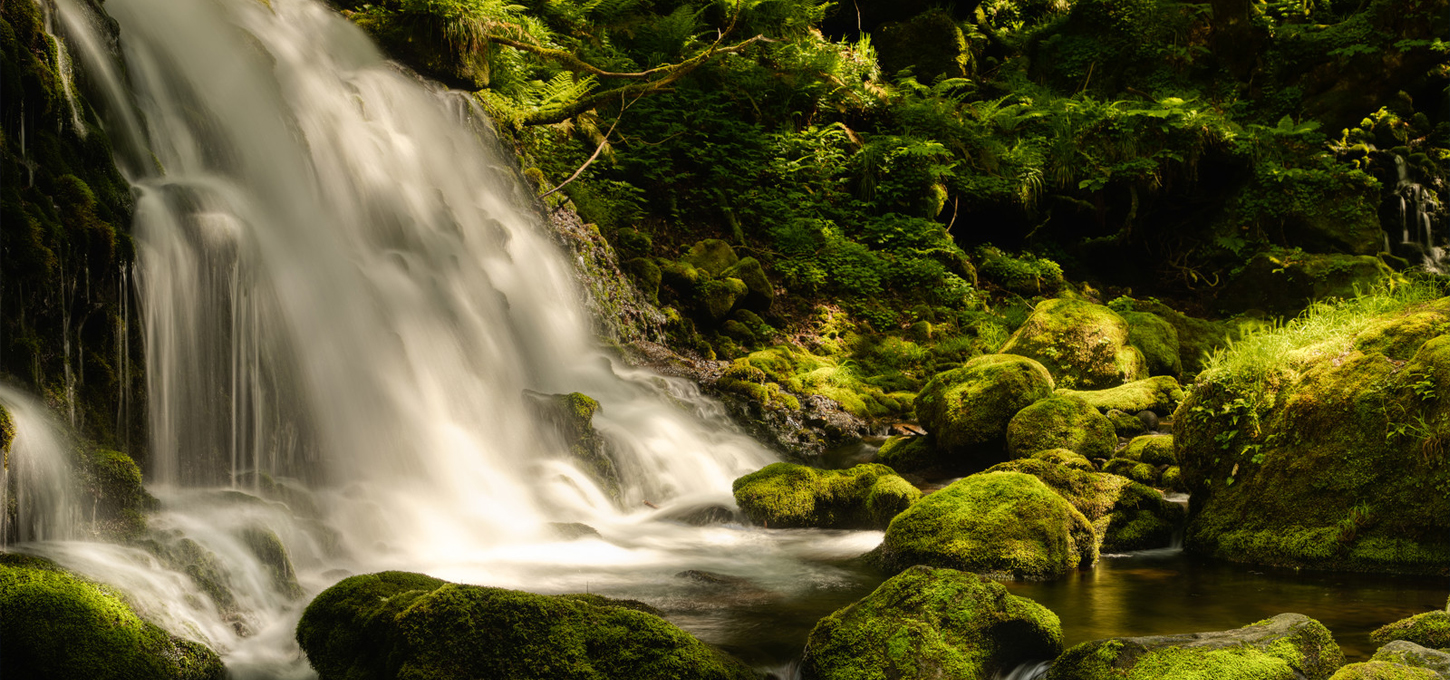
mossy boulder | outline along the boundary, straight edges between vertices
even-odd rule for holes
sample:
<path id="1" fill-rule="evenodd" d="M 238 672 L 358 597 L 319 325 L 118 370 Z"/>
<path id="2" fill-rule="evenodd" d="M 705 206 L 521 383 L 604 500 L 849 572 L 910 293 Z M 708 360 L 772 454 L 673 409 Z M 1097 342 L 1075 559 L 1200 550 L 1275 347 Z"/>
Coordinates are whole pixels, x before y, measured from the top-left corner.
<path id="1" fill-rule="evenodd" d="M 929 469 L 940 465 L 942 461 L 940 452 L 933 443 L 930 435 L 924 436 L 894 436 L 887 439 L 881 446 L 877 453 L 875 462 L 888 466 L 895 470 L 903 472 L 911 472 Z"/>
<path id="2" fill-rule="evenodd" d="M 4 646 L 3 670 L 6 677 L 69 680 L 147 679 L 168 680 L 220 680 L 227 674 L 217 654 L 200 643 L 175 636 L 139 617 L 113 589 L 71 575 L 47 560 L 14 554 L 0 554 L 0 637 Z"/>
<path id="3" fill-rule="evenodd" d="M 1128 324 L 1120 315 L 1107 307 L 1076 299 L 1055 298 L 1038 304 L 1032 314 L 999 351 L 1006 354 L 1016 354 L 1034 359 L 1048 369 L 1058 385 L 1064 388 L 1092 390 L 1103 389 L 1148 377 L 1147 365 L 1141 352 L 1128 343 Z"/>
<path id="4" fill-rule="evenodd" d="M 978 271 L 981 278 L 1007 290 L 1025 296 L 1055 294 L 1065 284 L 1061 268 L 1057 263 L 1049 259 L 1037 257 L 1029 253 L 1023 253 L 1015 256 L 1007 254 L 991 245 L 977 248 L 974 254 L 980 264 Z"/>
<path id="5" fill-rule="evenodd" d="M 1054 382 L 1047 369 L 1035 360 L 1010 354 L 994 354 L 975 357 L 962 366 L 936 375 L 920 391 L 914 403 L 917 416 L 942 452 L 956 462 L 958 468 L 969 469 L 975 463 L 980 470 L 982 459 L 991 464 L 1005 457 L 1007 428 L 1010 421 L 1020 410 L 1041 399 L 1051 396 Z"/>
<path id="6" fill-rule="evenodd" d="M 1370 572 L 1450 574 L 1450 467 L 1444 460 L 1445 441 L 1450 441 L 1450 333 L 1424 337 L 1438 325 L 1426 323 L 1426 312 L 1450 323 L 1450 298 L 1393 313 L 1370 325 L 1375 334 L 1301 348 L 1280 357 L 1273 380 L 1251 389 L 1237 387 L 1231 375 L 1204 374 L 1175 419 L 1175 443 L 1184 481 L 1193 496 L 1193 509 L 1184 544 L 1192 552 L 1250 564 Z M 1244 427 L 1251 415 L 1257 427 Z"/>
<path id="7" fill-rule="evenodd" d="M 1098 390 L 1078 390 L 1058 389 L 1055 394 L 1080 398 L 1104 413 L 1114 410 L 1132 414 L 1149 411 L 1163 417 L 1172 413 L 1184 397 L 1184 392 L 1176 379 L 1170 376 L 1157 376 L 1124 384 L 1113 388 Z"/>
<path id="8" fill-rule="evenodd" d="M 737 264 L 740 260 L 730 244 L 720 239 L 706 239 L 693 244 L 686 254 L 681 257 L 681 261 L 706 272 L 712 276 L 720 276 L 729 268 Z"/>
<path id="9" fill-rule="evenodd" d="M 1429 670 L 1434 672 L 1437 678 L 1450 679 L 1450 653 L 1442 649 L 1433 649 L 1404 640 L 1395 640 L 1384 645 L 1372 656 L 1372 661 L 1398 664 L 1409 667 Z"/>
<path id="10" fill-rule="evenodd" d="M 1372 660 L 1348 665 L 1340 668 L 1329 680 L 1442 680 L 1446 677 L 1428 669 L 1414 667 L 1392 662 Z"/>
<path id="11" fill-rule="evenodd" d="M 888 580 L 868 596 L 820 620 L 810 634 L 801 664 L 802 680 L 898 680 L 938 678 L 989 680 L 1025 661 L 1055 658 L 1062 650 L 1062 634 L 1058 617 L 1046 608 L 1026 598 L 1011 595 L 1004 586 L 982 576 L 957 570 L 915 566 Z"/>
<path id="12" fill-rule="evenodd" d="M 1182 492 L 1186 492 L 1187 488 L 1182 478 L 1181 467 L 1172 465 L 1163 470 L 1160 476 L 1160 484 L 1162 488 L 1174 491 Z"/>
<path id="13" fill-rule="evenodd" d="M 1150 376 L 1171 376 L 1176 378 L 1183 373 L 1183 363 L 1180 356 L 1181 348 L 1178 332 L 1171 323 L 1156 314 L 1149 312 L 1127 311 L 1120 313 L 1129 326 L 1128 343 L 1139 350 L 1143 356 Z"/>
<path id="14" fill-rule="evenodd" d="M 317 596 L 306 608 L 297 626 L 297 640 L 321 680 L 362 680 L 402 678 L 508 678 L 546 680 L 596 680 L 600 678 L 638 678 L 644 680 L 740 680 L 759 677 L 745 665 L 708 646 L 635 603 L 590 595 L 547 596 L 505 589 L 455 584 L 417 573 L 383 572 L 346 578 Z"/>
<path id="15" fill-rule="evenodd" d="M 712 323 L 719 323 L 728 317 L 738 301 L 742 300 L 749 291 L 748 286 L 738 278 L 728 278 L 711 279 L 701 282 L 697 287 L 696 307 L 702 318 Z"/>
<path id="16" fill-rule="evenodd" d="M 1119 552 L 1166 547 L 1183 524 L 1185 514 L 1182 506 L 1168 501 L 1154 489 L 1118 475 L 1075 469 L 1041 460 L 1023 459 L 994 466 L 991 470 L 1032 474 L 1071 504 L 1091 523 L 1102 552 Z"/>
<path id="17" fill-rule="evenodd" d="M 602 408 L 598 401 L 582 393 L 546 394 L 525 390 L 526 401 L 538 419 L 548 425 L 552 433 L 558 436 L 568 455 L 577 461 L 582 469 L 596 480 L 604 492 L 612 499 L 619 500 L 621 492 L 619 475 L 612 450 L 607 440 L 593 428 L 592 419 Z"/>
<path id="18" fill-rule="evenodd" d="M 1230 338 L 1235 335 L 1235 328 L 1232 324 L 1189 316 L 1154 299 L 1140 300 L 1125 297 L 1112 301 L 1109 306 L 1123 314 L 1127 319 L 1130 312 L 1143 312 L 1152 313 L 1173 327 L 1178 341 L 1183 376 L 1194 376 L 1203 369 L 1206 357 L 1213 351 L 1225 346 Z"/>
<path id="19" fill-rule="evenodd" d="M 733 490 L 737 504 L 751 522 L 774 528 L 800 528 L 883 529 L 897 515 L 921 497 L 920 491 L 883 464 L 860 464 L 846 470 L 824 470 L 780 461 L 734 481 Z"/>
<path id="20" fill-rule="evenodd" d="M 1371 632 L 1371 640 L 1377 644 L 1383 645 L 1396 640 L 1400 640 L 1431 648 L 1450 648 L 1450 612 L 1438 610 L 1409 617 L 1382 627 Z"/>
<path id="21" fill-rule="evenodd" d="M 748 289 L 739 304 L 743 307 L 764 313 L 769 310 L 775 299 L 775 290 L 759 262 L 754 257 L 746 257 L 721 272 L 723 278 L 740 280 Z"/>
<path id="22" fill-rule="evenodd" d="M 145 489 L 140 470 L 132 458 L 121 452 L 98 448 L 80 450 L 77 479 L 82 490 L 90 497 L 95 530 L 103 536 L 115 539 L 133 539 L 143 534 L 146 528 L 146 515 L 160 506 L 158 500 Z"/>
<path id="23" fill-rule="evenodd" d="M 1034 476 L 1016 472 L 995 472 L 971 475 L 925 497 L 890 522 L 881 547 L 881 564 L 894 573 L 916 564 L 944 567 L 1031 580 L 1048 580 L 1096 563 L 1098 555 L 1092 524 L 1078 510 Z"/>
<path id="24" fill-rule="evenodd" d="M 1267 620 L 1229 631 L 1129 638 L 1111 638 L 1083 643 L 1068 650 L 1055 661 L 1045 680 L 1163 680 L 1171 678 L 1200 678 L 1218 680 L 1327 680 L 1344 662 L 1343 654 L 1328 629 L 1314 619 L 1298 614 L 1281 614 Z"/>
<path id="25" fill-rule="evenodd" d="M 1057 448 L 1034 452 L 1027 458 L 1035 460 L 1039 460 L 1073 469 L 1091 472 L 1096 472 L 1096 466 L 1086 457 L 1070 449 L 1062 448 Z"/>
<path id="26" fill-rule="evenodd" d="M 275 532 L 267 528 L 255 525 L 242 528 L 237 536 L 263 567 L 267 570 L 273 589 L 290 598 L 301 597 L 302 591 L 297 581 L 295 571 L 286 547 Z"/>
<path id="27" fill-rule="evenodd" d="M 1172 435 L 1146 435 L 1133 438 L 1118 456 L 1155 466 L 1175 465 L 1177 461 L 1174 452 L 1173 439 Z"/>
<path id="28" fill-rule="evenodd" d="M 961 29 L 948 11 L 941 9 L 933 9 L 918 15 L 907 21 L 887 24 L 874 33 L 883 71 L 892 74 L 910 68 L 913 74 L 923 82 L 930 82 L 937 77 L 956 78 L 967 77 L 973 71 L 971 52 Z M 930 213 L 927 217 L 934 217 L 936 213 Z"/>
<path id="29" fill-rule="evenodd" d="M 1116 433 L 1119 437 L 1135 437 L 1146 432 L 1147 428 L 1142 419 L 1135 415 L 1116 409 L 1109 409 L 1105 414 L 1113 426 Z"/>
<path id="30" fill-rule="evenodd" d="M 1104 472 L 1122 476 L 1144 485 L 1157 487 L 1161 482 L 1161 473 L 1156 466 L 1131 458 L 1115 457 L 1106 462 L 1103 466 Z"/>
<path id="31" fill-rule="evenodd" d="M 1034 452 L 1046 449 L 1065 448 L 1087 457 L 1110 457 L 1117 445 L 1117 436 L 1110 420 L 1083 400 L 1069 397 L 1050 397 L 1036 402 L 1020 410 L 1009 422 L 1006 435 L 1009 454 L 1015 458 L 1025 457 Z"/>

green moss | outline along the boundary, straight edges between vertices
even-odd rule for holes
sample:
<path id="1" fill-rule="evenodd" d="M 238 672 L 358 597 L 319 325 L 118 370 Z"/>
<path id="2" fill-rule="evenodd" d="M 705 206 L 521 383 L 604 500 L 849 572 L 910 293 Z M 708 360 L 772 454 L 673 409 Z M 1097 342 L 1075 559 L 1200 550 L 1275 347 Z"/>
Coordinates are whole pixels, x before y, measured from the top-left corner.
<path id="1" fill-rule="evenodd" d="M 623 263 L 621 268 L 631 276 L 640 290 L 654 304 L 659 304 L 659 290 L 664 276 L 659 266 L 651 260 L 646 258 L 634 258 Z"/>
<path id="2" fill-rule="evenodd" d="M 1184 512 L 1182 506 L 1166 501 L 1157 491 L 1122 476 L 1075 469 L 1036 459 L 1021 459 L 994 466 L 991 471 L 1019 472 L 1035 476 L 1070 503 L 1089 520 L 1098 539 L 1101 552 L 1117 552 L 1165 547 L 1183 524 Z"/>
<path id="3" fill-rule="evenodd" d="M 1051 396 L 1052 378 L 1041 364 L 1033 360 L 1013 355 L 997 354 L 976 357 L 961 367 L 936 375 L 923 387 L 915 402 L 916 415 L 937 444 L 953 457 L 971 459 L 1001 457 L 1005 452 L 1007 425 L 1017 412 L 1039 400 Z"/>
<path id="4" fill-rule="evenodd" d="M 1008 449 L 1011 456 L 1020 458 L 1044 449 L 1065 448 L 1087 457 L 1110 457 L 1117 445 L 1117 436 L 1110 420 L 1083 400 L 1069 397 L 1050 397 L 1038 401 L 1020 410 L 1009 422 L 1006 434 Z"/>
<path id="5" fill-rule="evenodd" d="M 886 531 L 882 552 L 883 563 L 895 572 L 917 563 L 1036 580 L 1057 578 L 1081 566 L 1094 565 L 1098 555 L 1092 526 L 1078 510 L 1034 476 L 1011 472 L 995 472 L 972 475 L 928 495 L 893 520 Z"/>
<path id="6" fill-rule="evenodd" d="M 824 470 L 782 462 L 773 464 L 736 480 L 733 485 L 734 496 L 742 511 L 753 522 L 774 528 L 884 528 L 893 518 L 921 497 L 920 491 L 895 474 L 891 468 L 877 464 L 861 464 L 846 470 Z"/>
<path id="7" fill-rule="evenodd" d="M 1183 479 L 1180 467 L 1175 465 L 1171 465 L 1162 472 L 1160 480 L 1162 488 L 1174 491 L 1183 492 L 1187 492 L 1187 487 Z"/>
<path id="8" fill-rule="evenodd" d="M 1385 644 L 1372 656 L 1372 661 L 1392 663 L 1432 671 L 1442 678 L 1450 674 L 1450 651 L 1443 649 L 1434 649 L 1403 640 L 1396 640 Z"/>
<path id="9" fill-rule="evenodd" d="M 1158 376 L 1128 383 L 1108 389 L 1079 391 L 1065 389 L 1057 390 L 1057 394 L 1081 398 L 1094 407 L 1103 412 L 1115 410 L 1133 414 L 1143 411 L 1151 411 L 1161 416 L 1170 415 L 1185 396 L 1177 380 L 1170 376 Z"/>
<path id="10" fill-rule="evenodd" d="M 743 679 L 757 677 L 749 668 L 711 648 L 672 625 L 632 604 L 596 596 L 545 596 L 503 589 L 453 584 L 419 574 L 384 572 L 347 578 L 322 593 L 306 608 L 297 627 L 297 639 L 322 680 L 404 678 L 427 680 L 462 677 L 501 677 L 525 679 L 598 680 L 627 677 L 645 680 Z"/>
<path id="11" fill-rule="evenodd" d="M 799 410 L 801 406 L 798 399 L 793 395 L 783 390 L 779 384 L 768 381 L 765 373 L 749 363 L 747 359 L 736 359 L 722 374 L 715 384 L 717 388 L 723 391 L 743 396 L 766 408 L 778 410 L 784 409 Z"/>
<path id="12" fill-rule="evenodd" d="M 733 278 L 723 278 L 703 281 L 697 287 L 697 306 L 703 317 L 713 323 L 719 323 L 727 317 L 737 302 L 747 294 L 748 288 L 743 281 Z"/>
<path id="13" fill-rule="evenodd" d="M 780 345 L 751 353 L 736 362 L 761 370 L 769 380 L 797 395 L 820 395 L 835 400 L 847 411 L 859 417 L 869 419 L 899 417 L 910 410 L 914 396 L 908 392 L 894 391 L 866 381 L 859 372 L 859 365 L 842 357 L 816 355 L 792 345 Z"/>
<path id="14" fill-rule="evenodd" d="M 564 447 L 564 452 L 577 461 L 585 472 L 591 474 L 610 498 L 617 500 L 621 493 L 618 471 L 608 442 L 593 427 L 592 418 L 602 407 L 597 400 L 582 393 L 546 394 L 526 390 L 524 394 L 527 403 L 540 421 L 548 425 Z"/>
<path id="15" fill-rule="evenodd" d="M 1312 302 L 1329 298 L 1351 298 L 1361 291 L 1372 289 L 1394 274 L 1379 258 L 1372 255 L 1314 254 L 1292 251 L 1277 251 L 1258 254 L 1247 263 L 1240 274 L 1225 287 L 1219 299 L 1227 309 L 1235 311 L 1257 309 L 1274 314 L 1296 315 Z"/>
<path id="16" fill-rule="evenodd" d="M 285 546 L 275 532 L 259 526 L 249 526 L 239 531 L 239 537 L 248 549 L 269 572 L 274 590 L 290 598 L 301 597 L 302 591 L 297 581 L 294 569 Z"/>
<path id="17" fill-rule="evenodd" d="M 1157 315 L 1149 312 L 1126 311 L 1121 314 L 1129 328 L 1128 343 L 1139 350 L 1142 354 L 1146 363 L 1149 375 L 1178 377 L 1183 371 L 1183 364 L 1180 355 L 1181 348 L 1177 330 L 1167 321 Z"/>
<path id="18" fill-rule="evenodd" d="M 681 261 L 689 264 L 714 276 L 721 276 L 731 267 L 737 264 L 740 260 L 729 243 L 718 239 L 707 239 L 695 243 L 685 255 L 681 257 Z"/>
<path id="19" fill-rule="evenodd" d="M 1343 655 L 1327 628 L 1313 619 L 1296 614 L 1282 614 L 1273 618 L 1230 631 L 1135 638 L 1117 638 L 1087 642 L 1067 650 L 1054 664 L 1045 680 L 1105 680 L 1109 678 L 1127 680 L 1230 680 L 1326 680 L 1343 662 Z"/>
<path id="20" fill-rule="evenodd" d="M 1404 640 L 1424 647 L 1436 649 L 1443 648 L 1450 648 L 1450 611 L 1432 611 L 1404 619 L 1379 628 L 1371 633 L 1371 640 L 1377 644 L 1383 645 L 1394 640 Z"/>
<path id="21" fill-rule="evenodd" d="M 987 678 L 1012 670 L 1018 663 L 1055 657 L 1062 650 L 1062 633 L 1057 615 L 1029 599 L 1010 595 L 1005 587 L 979 575 L 952 570 L 915 566 L 890 579 L 865 598 L 820 620 L 809 636 L 801 666 L 803 680 L 883 680 L 926 677 Z"/>
<path id="22" fill-rule="evenodd" d="M 1091 472 L 1097 471 L 1095 465 L 1086 457 L 1070 449 L 1060 448 L 1037 451 L 1027 457 L 1034 460 L 1039 460 L 1073 469 Z"/>
<path id="23" fill-rule="evenodd" d="M 1112 387 L 1147 377 L 1147 366 L 1140 351 L 1128 344 L 1128 324 L 1120 315 L 1106 307 L 1079 300 L 1057 298 L 1040 303 L 1027 320 L 999 351 L 1033 358 L 1047 368 L 1059 385 L 1065 388 L 1094 390 Z"/>
<path id="24" fill-rule="evenodd" d="M 1174 452 L 1172 435 L 1147 435 L 1133 438 L 1118 456 L 1155 466 L 1175 465 L 1177 461 Z"/>
<path id="25" fill-rule="evenodd" d="M 140 469 L 130 457 L 120 452 L 96 448 L 81 451 L 78 478 L 84 491 L 94 500 L 94 517 L 97 531 L 106 536 L 119 539 L 135 538 L 146 530 L 146 514 L 156 509 L 160 503 L 144 487 Z"/>
<path id="26" fill-rule="evenodd" d="M 1151 313 L 1166 321 L 1174 328 L 1179 345 L 1179 353 L 1184 376 L 1194 376 L 1203 369 L 1207 357 L 1215 351 L 1226 346 L 1228 339 L 1235 334 L 1231 325 L 1186 315 L 1156 300 L 1134 300 L 1126 297 L 1113 301 L 1110 306 L 1121 313 L 1134 311 Z"/>
<path id="27" fill-rule="evenodd" d="M 3 467 L 8 469 L 9 465 L 9 453 L 16 431 L 15 425 L 12 417 L 2 404 L 0 407 L 0 459 L 3 459 Z"/>
<path id="28" fill-rule="evenodd" d="M 980 277 L 1009 291 L 1026 296 L 1056 293 L 1065 283 L 1060 266 L 1051 260 L 1024 253 L 1018 256 L 1011 256 L 992 246 L 985 246 L 974 252 L 981 265 L 976 269 Z"/>
<path id="29" fill-rule="evenodd" d="M 940 454 L 929 436 L 893 436 L 883 443 L 877 453 L 876 462 L 886 465 L 897 471 L 910 472 L 929 469 L 938 466 L 942 463 Z"/>
<path id="30" fill-rule="evenodd" d="M 1103 467 L 1104 472 L 1122 476 L 1144 485 L 1157 487 L 1161 481 L 1160 473 L 1155 466 L 1130 458 L 1116 457 L 1109 460 Z"/>
<path id="31" fill-rule="evenodd" d="M 1429 669 L 1412 667 L 1397 663 L 1382 661 L 1371 661 L 1350 664 L 1340 668 L 1329 680 L 1441 680 L 1443 676 Z"/>
<path id="32" fill-rule="evenodd" d="M 1134 437 L 1144 433 L 1147 429 L 1142 420 L 1135 415 L 1116 409 L 1109 409 L 1105 414 L 1113 425 L 1116 434 L 1120 437 Z"/>
<path id="33" fill-rule="evenodd" d="M 196 642 L 176 637 L 141 619 L 114 591 L 70 575 L 44 560 L 15 555 L 0 555 L 0 637 L 5 641 L 4 668 L 6 676 L 66 679 L 97 679 L 220 680 L 226 673 L 216 653 Z"/>
<path id="34" fill-rule="evenodd" d="M 747 291 L 741 303 L 744 307 L 762 312 L 769 311 L 775 299 L 775 290 L 760 263 L 754 257 L 746 257 L 721 271 L 721 277 L 739 279 L 745 284 Z"/>

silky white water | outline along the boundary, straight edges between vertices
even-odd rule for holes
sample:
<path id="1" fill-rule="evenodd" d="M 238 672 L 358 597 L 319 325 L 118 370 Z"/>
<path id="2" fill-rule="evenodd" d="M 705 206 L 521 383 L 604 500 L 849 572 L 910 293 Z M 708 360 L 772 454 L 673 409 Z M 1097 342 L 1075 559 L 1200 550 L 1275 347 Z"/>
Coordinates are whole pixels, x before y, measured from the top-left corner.
<path id="1" fill-rule="evenodd" d="M 108 0 L 104 9 L 120 24 L 120 66 L 89 7 L 74 0 L 55 0 L 61 22 L 108 108 L 107 125 L 136 196 L 137 279 L 146 344 L 150 438 L 147 479 L 163 508 L 149 520 L 157 545 L 134 546 L 48 541 L 18 546 L 123 589 L 141 611 L 172 631 L 213 645 L 237 677 L 308 677 L 290 632 L 309 597 L 349 573 L 402 568 L 458 581 L 550 592 L 592 591 L 669 602 L 691 596 L 673 575 L 686 568 L 744 574 L 773 598 L 860 587 L 857 578 L 828 563 L 867 551 L 880 541 L 880 532 L 767 532 L 730 525 L 692 526 L 674 520 L 684 508 L 732 505 L 731 481 L 774 460 L 775 456 L 731 427 L 720 409 L 689 384 L 625 367 L 596 348 L 569 264 L 556 249 L 479 112 L 462 96 L 427 84 L 388 63 L 360 30 L 315 0 Z M 613 446 L 623 488 L 617 502 L 607 497 L 524 401 L 523 391 L 588 393 L 603 405 L 593 422 Z M 223 606 L 158 556 L 190 541 L 216 555 L 233 598 Z M 301 596 L 278 584 L 269 564 L 239 538 L 258 528 L 278 535 L 290 555 Z M 550 522 L 584 522 L 601 536 L 566 542 L 555 537 Z M 712 618 L 686 616 L 708 640 Z"/>

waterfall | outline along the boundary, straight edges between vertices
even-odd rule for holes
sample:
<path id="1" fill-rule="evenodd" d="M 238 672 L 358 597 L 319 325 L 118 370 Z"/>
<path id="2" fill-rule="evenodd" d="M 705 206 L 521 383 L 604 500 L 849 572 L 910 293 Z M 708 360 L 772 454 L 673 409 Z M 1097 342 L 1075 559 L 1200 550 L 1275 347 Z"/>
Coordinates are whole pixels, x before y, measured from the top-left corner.
<path id="1" fill-rule="evenodd" d="M 74 538 L 78 534 L 81 509 L 78 504 L 68 442 L 44 405 L 18 390 L 0 383 L 0 404 L 10 415 L 15 431 L 10 449 L 4 453 L 4 465 L 0 475 L 0 549 L 19 542 Z"/>
<path id="2" fill-rule="evenodd" d="M 1411 179 L 1407 162 L 1403 156 L 1395 155 L 1397 178 L 1394 194 L 1397 200 L 1398 231 L 1400 239 L 1398 250 L 1410 256 L 1413 262 L 1436 274 L 1445 275 L 1450 274 L 1450 233 L 1436 235 L 1435 228 L 1437 223 L 1444 223 L 1445 209 L 1433 190 Z"/>

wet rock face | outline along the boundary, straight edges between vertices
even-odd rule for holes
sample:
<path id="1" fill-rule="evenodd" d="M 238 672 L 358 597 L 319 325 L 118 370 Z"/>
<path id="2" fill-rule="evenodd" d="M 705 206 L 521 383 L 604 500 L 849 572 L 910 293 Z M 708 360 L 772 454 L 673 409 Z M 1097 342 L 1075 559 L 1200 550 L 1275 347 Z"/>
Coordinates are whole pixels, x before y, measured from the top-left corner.
<path id="1" fill-rule="evenodd" d="M 1056 657 L 1063 647 L 1059 620 L 1051 611 L 1028 599 L 1011 595 L 1004 586 L 979 575 L 955 570 L 915 566 L 890 579 L 869 596 L 820 620 L 809 637 L 800 670 L 804 680 L 911 680 L 933 678 L 987 680 L 1026 661 Z"/>
<path id="2" fill-rule="evenodd" d="M 297 640 L 322 680 L 365 680 L 391 678 L 556 678 L 567 680 L 602 678 L 638 678 L 642 680 L 746 680 L 757 676 L 742 663 L 710 647 L 655 615 L 640 603 L 588 595 L 545 596 L 511 590 L 454 584 L 415 573 L 384 572 L 347 578 L 320 594 L 306 609 L 297 627 Z"/>
<path id="3" fill-rule="evenodd" d="M 1055 663 L 1045 680 L 1158 680 L 1175 677 L 1198 677 L 1224 680 L 1327 680 L 1344 662 L 1343 654 L 1326 627 L 1305 615 L 1286 613 L 1236 630 L 1173 635 L 1095 640 L 1078 645 L 1066 651 Z"/>
<path id="4" fill-rule="evenodd" d="M 886 531 L 881 550 L 881 563 L 892 572 L 920 564 L 1033 580 L 1050 580 L 1097 562 L 1097 542 L 1092 525 L 1075 507 L 1036 477 L 1018 472 L 1001 471 L 971 475 L 923 498 L 893 520 Z"/>
<path id="5" fill-rule="evenodd" d="M 592 418 L 601 408 L 600 404 L 592 398 L 581 393 L 557 394 L 544 394 L 526 390 L 524 396 L 528 404 L 541 421 L 550 425 L 566 447 L 567 453 L 578 461 L 586 472 L 592 475 L 609 497 L 617 502 L 621 494 L 621 486 L 612 448 L 609 443 L 592 425 Z"/>

